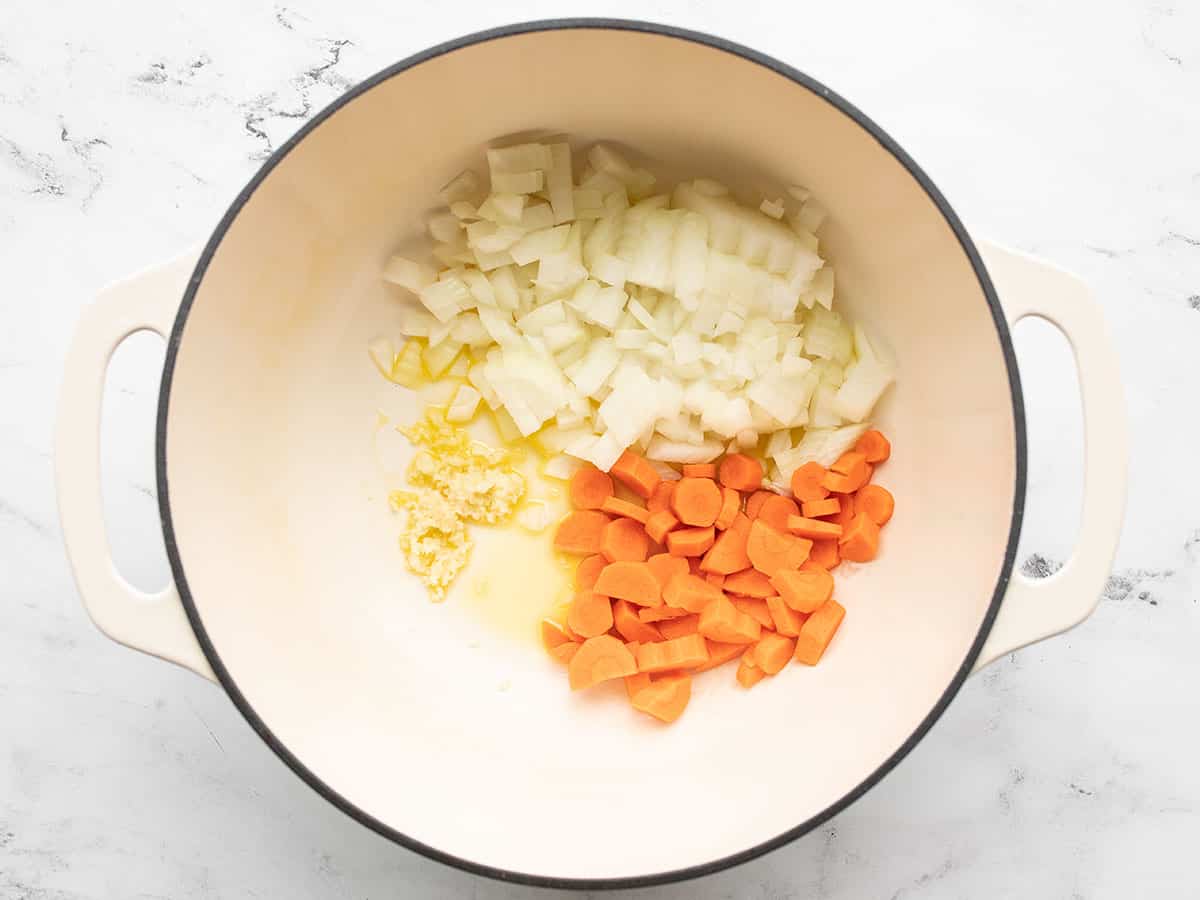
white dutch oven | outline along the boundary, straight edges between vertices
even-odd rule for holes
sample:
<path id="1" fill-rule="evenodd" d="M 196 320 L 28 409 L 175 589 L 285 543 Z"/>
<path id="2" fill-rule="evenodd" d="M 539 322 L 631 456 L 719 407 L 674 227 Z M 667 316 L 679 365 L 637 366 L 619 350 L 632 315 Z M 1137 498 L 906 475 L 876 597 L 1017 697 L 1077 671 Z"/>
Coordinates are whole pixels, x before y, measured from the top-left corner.
<path id="1" fill-rule="evenodd" d="M 1035 260 L 972 241 L 941 195 L 908 156 L 854 107 L 800 73 L 742 47 L 670 28 L 625 22 L 561 21 L 505 28 L 439 46 L 372 77 L 319 114 L 261 168 L 202 249 L 109 287 L 84 314 L 67 361 L 56 450 L 63 533 L 89 614 L 111 638 L 214 678 L 277 755 L 328 800 L 381 834 L 445 862 L 504 879 L 577 887 L 646 884 L 702 874 L 749 859 L 809 831 L 869 789 L 921 739 L 971 672 L 1008 651 L 1079 624 L 1093 609 L 1115 550 L 1124 499 L 1126 444 L 1117 365 L 1099 314 L 1079 280 Z M 892 343 L 901 377 L 877 419 L 897 448 L 885 479 L 900 502 L 879 561 L 838 582 L 848 622 L 819 668 L 794 667 L 747 693 L 729 676 L 700 679 L 689 712 L 671 728 L 631 714 L 620 693 L 571 696 L 561 670 L 530 644 L 503 639 L 457 602 L 434 606 L 402 565 L 368 434 L 384 385 L 366 358 L 367 340 L 394 325 L 395 303 L 378 276 L 390 249 L 419 230 L 439 185 L 478 159 L 481 145 L 496 135 L 541 128 L 619 140 L 657 159 L 749 187 L 745 171 L 811 186 L 832 212 L 821 242 L 837 266 L 840 303 Z M 1021 393 L 1008 329 L 1026 315 L 1043 316 L 1062 328 L 1075 350 L 1087 426 L 1083 525 L 1075 555 L 1055 576 L 1033 583 L 1011 573 L 1025 496 L 1026 451 Z M 107 359 L 122 338 L 144 328 L 169 339 L 156 431 L 158 494 L 174 585 L 157 596 L 141 595 L 116 573 L 103 530 L 98 471 L 99 404 Z"/>

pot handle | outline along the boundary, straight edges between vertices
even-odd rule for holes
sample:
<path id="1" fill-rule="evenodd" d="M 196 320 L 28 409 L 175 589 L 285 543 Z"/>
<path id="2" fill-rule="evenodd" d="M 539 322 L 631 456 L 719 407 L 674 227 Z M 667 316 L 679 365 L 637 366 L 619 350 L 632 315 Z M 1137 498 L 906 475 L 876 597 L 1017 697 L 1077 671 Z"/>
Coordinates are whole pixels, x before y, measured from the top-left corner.
<path id="1" fill-rule="evenodd" d="M 1097 606 L 1115 554 L 1123 520 L 1127 477 L 1127 424 L 1118 357 L 1103 320 L 1102 312 L 1082 280 L 1041 260 L 982 241 L 978 246 L 999 296 L 1010 328 L 1026 316 L 1038 316 L 1054 324 L 1070 342 L 1077 368 L 1084 422 L 1084 487 L 1080 530 L 1073 554 L 1062 568 L 1048 577 L 1035 580 L 1014 571 L 995 622 L 975 665 L 975 671 L 1009 652 L 1072 628 L 1090 615 Z"/>
<path id="2" fill-rule="evenodd" d="M 116 347 L 129 335 L 146 329 L 168 338 L 182 295 L 200 254 L 197 249 L 106 287 L 82 314 L 67 354 L 59 400 L 55 445 L 55 464 L 59 511 L 64 542 L 85 607 L 96 626 L 116 642 L 179 664 L 209 679 L 216 680 L 186 616 L 174 583 L 159 593 L 147 594 L 126 582 L 112 560 L 103 517 L 100 480 L 99 434 L 104 383 L 109 360 Z"/>

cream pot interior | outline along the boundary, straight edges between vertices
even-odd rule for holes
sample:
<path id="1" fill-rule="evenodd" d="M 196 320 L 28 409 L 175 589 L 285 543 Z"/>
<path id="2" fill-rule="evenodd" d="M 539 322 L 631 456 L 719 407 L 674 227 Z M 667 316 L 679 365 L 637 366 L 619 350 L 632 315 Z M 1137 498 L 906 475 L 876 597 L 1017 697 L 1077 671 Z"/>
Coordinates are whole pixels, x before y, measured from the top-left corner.
<path id="1" fill-rule="evenodd" d="M 579 27 L 517 32 L 436 52 L 364 89 L 302 135 L 234 208 L 180 314 L 166 384 L 161 487 L 178 583 L 214 668 L 245 712 L 312 784 L 388 835 L 458 861 L 536 878 L 597 879 L 651 877 L 748 853 L 820 817 L 870 783 L 947 699 L 990 613 L 1018 505 L 1015 405 L 997 318 L 963 245 L 934 201 L 897 157 L 845 112 L 793 78 L 731 51 L 663 33 Z M 886 481 L 900 502 L 879 561 L 838 579 L 847 625 L 819 668 L 795 666 L 747 693 L 729 677 L 698 678 L 691 707 L 671 728 L 631 714 L 620 690 L 572 696 L 560 669 L 530 642 L 508 639 L 456 601 L 433 606 L 403 564 L 380 479 L 372 428 L 379 406 L 404 407 L 402 390 L 381 380 L 364 349 L 372 336 L 395 329 L 397 296 L 378 276 L 388 253 L 418 234 L 443 182 L 480 159 L 483 144 L 499 135 L 542 129 L 567 132 L 578 147 L 600 137 L 637 149 L 652 168 L 716 176 L 751 194 L 761 176 L 811 187 L 832 213 L 820 237 L 838 272 L 839 304 L 891 343 L 899 362 L 900 380 L 876 418 L 896 446 Z"/>

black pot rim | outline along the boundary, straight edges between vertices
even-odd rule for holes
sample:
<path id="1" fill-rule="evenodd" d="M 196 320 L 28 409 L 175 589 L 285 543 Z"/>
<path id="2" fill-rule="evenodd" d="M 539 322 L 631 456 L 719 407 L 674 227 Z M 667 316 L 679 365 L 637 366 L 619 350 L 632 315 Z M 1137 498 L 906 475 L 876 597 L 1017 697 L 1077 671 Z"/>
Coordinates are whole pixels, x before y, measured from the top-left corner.
<path id="1" fill-rule="evenodd" d="M 329 104 L 272 153 L 232 203 L 208 241 L 188 283 L 167 346 L 158 407 L 156 433 L 156 472 L 159 508 L 169 562 L 186 614 L 213 672 L 246 721 L 285 764 L 308 785 L 341 811 L 389 840 L 439 862 L 473 873 L 502 881 L 540 887 L 587 890 L 647 887 L 709 875 L 751 860 L 788 843 L 820 826 L 871 789 L 914 748 L 948 707 L 969 674 L 994 621 L 1011 576 L 1023 516 L 1026 487 L 1026 436 L 1023 398 L 1011 336 L 993 286 L 975 246 L 954 211 L 929 178 L 889 135 L 849 102 L 805 74 L 766 55 L 717 37 L 657 23 L 603 18 L 565 18 L 521 23 L 474 33 L 425 50 L 372 75 Z M 682 869 L 628 877 L 583 879 L 545 876 L 489 866 L 449 854 L 403 834 L 355 806 L 312 772 L 275 736 L 242 694 L 208 635 L 190 591 L 180 557 L 171 514 L 167 473 L 166 427 L 174 369 L 187 318 L 208 264 L 236 216 L 265 178 L 303 138 L 350 101 L 392 77 L 426 61 L 475 44 L 521 34 L 562 29 L 601 29 L 650 33 L 688 41 L 741 57 L 788 79 L 817 95 L 853 120 L 899 161 L 928 195 L 955 234 L 974 271 L 992 313 L 1008 375 L 1014 417 L 1016 467 L 1012 518 L 1001 571 L 986 615 L 966 657 L 938 702 L 897 750 L 855 788 L 816 815 L 773 838 L 741 852 Z"/>

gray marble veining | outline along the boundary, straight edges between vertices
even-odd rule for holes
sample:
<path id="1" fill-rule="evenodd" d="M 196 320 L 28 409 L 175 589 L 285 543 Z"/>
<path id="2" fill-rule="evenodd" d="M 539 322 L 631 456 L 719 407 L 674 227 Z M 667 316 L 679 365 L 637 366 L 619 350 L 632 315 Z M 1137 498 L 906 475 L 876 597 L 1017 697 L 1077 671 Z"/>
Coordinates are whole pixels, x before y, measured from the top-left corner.
<path id="1" fill-rule="evenodd" d="M 45 900 L 85 898 L 235 898 L 520 897 L 530 892 L 466 876 L 391 845 L 336 812 L 277 763 L 220 692 L 195 677 L 108 643 L 86 620 L 63 556 L 54 504 L 51 451 L 55 393 L 67 340 L 79 311 L 101 285 L 203 238 L 266 154 L 344 88 L 396 59 L 471 29 L 544 16 L 598 13 L 657 19 L 724 35 L 784 59 L 827 83 L 872 115 L 924 166 L 975 232 L 1045 257 L 1085 276 L 1105 310 L 1121 352 L 1133 436 L 1130 496 L 1123 543 L 1096 615 L 1071 634 L 1012 655 L 970 681 L 928 738 L 880 786 L 816 833 L 749 865 L 694 883 L 627 895 L 686 898 L 1104 898 L 1197 896 L 1194 853 L 1200 831 L 1200 478 L 1196 477 L 1200 375 L 1200 6 L 1181 0 L 853 3 L 811 4 L 665 2 L 457 4 L 302 1 L 280 5 L 219 0 L 190 6 L 133 0 L 120 8 L 62 0 L 9 0 L 0 11 L 0 586 L 0 897 Z M 1052 335 L 1031 327 L 1018 336 L 1031 434 L 1030 502 L 1019 556 L 1025 574 L 1044 577 L 1068 559 L 1078 514 L 1081 441 L 1068 361 Z M 152 495 L 151 416 L 162 350 L 152 339 L 123 350 L 110 379 L 106 454 L 114 549 L 123 570 L 145 585 L 166 578 Z"/>

